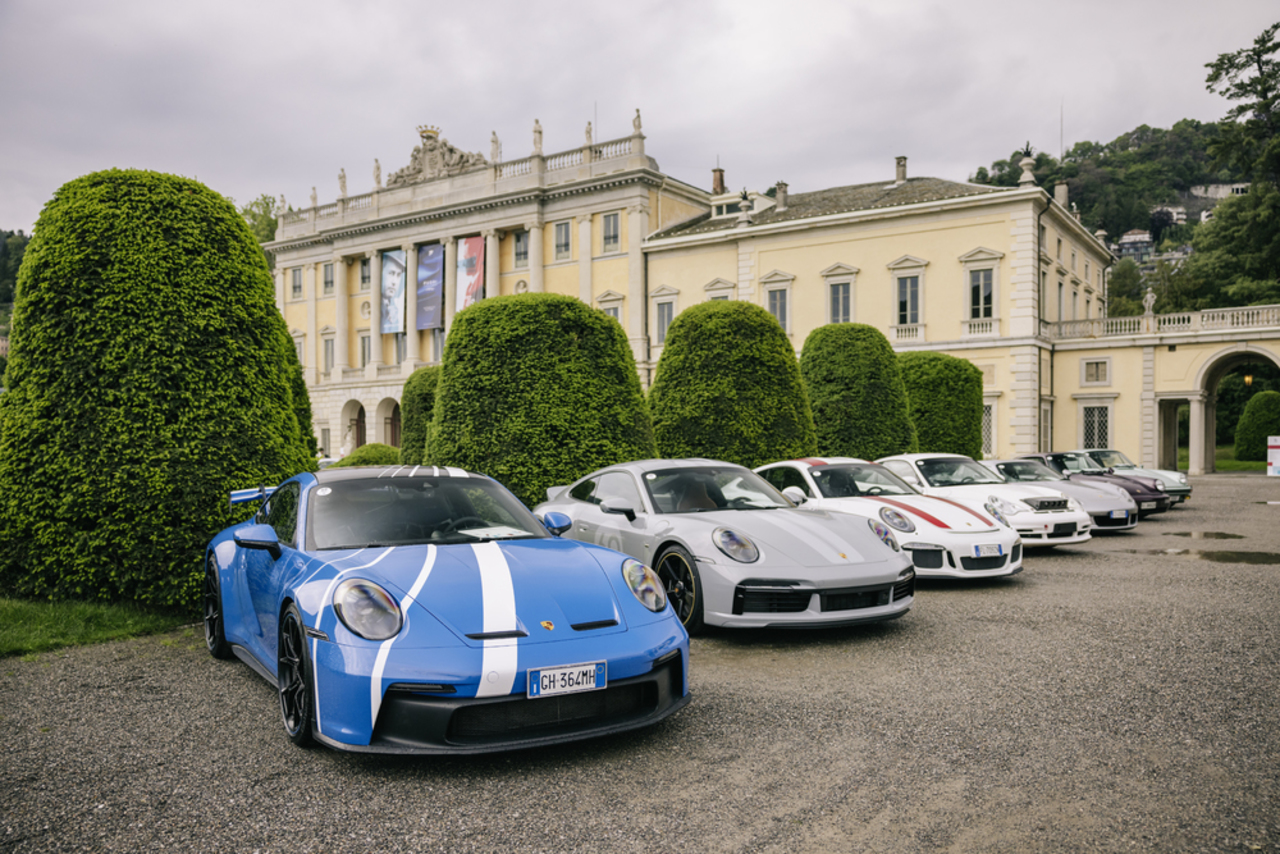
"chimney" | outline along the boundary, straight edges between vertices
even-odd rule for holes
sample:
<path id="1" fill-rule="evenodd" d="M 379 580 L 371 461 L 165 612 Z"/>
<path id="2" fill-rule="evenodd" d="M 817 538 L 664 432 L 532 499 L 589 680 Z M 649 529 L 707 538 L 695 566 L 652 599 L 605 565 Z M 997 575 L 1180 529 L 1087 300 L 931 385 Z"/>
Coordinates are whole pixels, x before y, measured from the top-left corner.
<path id="1" fill-rule="evenodd" d="M 907 181 L 907 156 L 899 156 L 895 158 L 896 170 L 895 184 L 901 184 Z"/>
<path id="2" fill-rule="evenodd" d="M 788 184 L 779 180 L 776 185 L 775 200 L 775 210 L 779 212 L 787 210 L 788 201 Z"/>
<path id="3" fill-rule="evenodd" d="M 1068 183 L 1059 181 L 1054 185 L 1054 200 L 1066 210 L 1068 206 Z"/>
<path id="4" fill-rule="evenodd" d="M 717 167 L 712 170 L 713 176 L 712 195 L 723 195 L 726 191 L 724 177 L 724 169 Z"/>

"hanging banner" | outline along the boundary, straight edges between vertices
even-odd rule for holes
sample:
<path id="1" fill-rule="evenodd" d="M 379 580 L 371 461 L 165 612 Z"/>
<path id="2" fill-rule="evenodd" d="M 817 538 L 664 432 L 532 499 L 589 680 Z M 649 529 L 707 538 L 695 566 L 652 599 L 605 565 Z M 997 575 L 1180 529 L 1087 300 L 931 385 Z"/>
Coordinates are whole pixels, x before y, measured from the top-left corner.
<path id="1" fill-rule="evenodd" d="M 418 330 L 443 328 L 444 323 L 442 307 L 444 247 L 438 243 L 418 246 L 417 254 L 418 260 L 416 301 L 417 307 L 417 318 L 416 325 Z"/>
<path id="2" fill-rule="evenodd" d="M 457 310 L 461 311 L 484 297 L 484 237 L 477 236 L 458 240 L 457 283 Z"/>
<path id="3" fill-rule="evenodd" d="M 396 250 L 382 253 L 381 310 L 381 334 L 401 333 L 405 331 L 405 299 L 406 263 L 404 250 Z"/>

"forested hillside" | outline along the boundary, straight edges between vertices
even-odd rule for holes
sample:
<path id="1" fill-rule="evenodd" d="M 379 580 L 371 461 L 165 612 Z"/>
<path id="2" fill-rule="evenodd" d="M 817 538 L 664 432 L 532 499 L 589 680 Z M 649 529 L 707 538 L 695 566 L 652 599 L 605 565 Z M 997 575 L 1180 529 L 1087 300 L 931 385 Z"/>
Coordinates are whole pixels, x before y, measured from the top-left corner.
<path id="1" fill-rule="evenodd" d="M 0 304 L 12 303 L 18 270 L 27 244 L 31 238 L 21 231 L 13 232 L 0 230 Z"/>

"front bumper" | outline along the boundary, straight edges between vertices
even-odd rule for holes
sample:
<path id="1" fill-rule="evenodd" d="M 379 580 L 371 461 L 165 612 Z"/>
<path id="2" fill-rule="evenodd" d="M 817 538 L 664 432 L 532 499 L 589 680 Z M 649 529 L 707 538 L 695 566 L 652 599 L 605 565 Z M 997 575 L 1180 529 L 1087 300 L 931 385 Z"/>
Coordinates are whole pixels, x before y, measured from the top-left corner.
<path id="1" fill-rule="evenodd" d="M 917 575 L 923 578 L 982 578 L 1008 576 L 1019 573 L 1022 569 L 1022 542 L 1015 542 L 1005 555 L 979 558 L 962 553 L 959 548 L 947 548 L 940 546 L 929 548 L 903 549 L 911 555 Z"/>
<path id="2" fill-rule="evenodd" d="M 1089 541 L 1093 527 L 1093 520 L 1088 514 L 1080 511 L 1045 511 L 1047 512 L 1021 513 L 1007 519 L 1022 539 L 1025 547 L 1052 546 L 1074 544 Z"/>
<path id="3" fill-rule="evenodd" d="M 1096 512 L 1090 512 L 1094 528 L 1094 532 L 1131 530 L 1137 526 L 1142 511 L 1132 509 L 1125 511 L 1125 518 L 1113 518 L 1110 511 Z"/>

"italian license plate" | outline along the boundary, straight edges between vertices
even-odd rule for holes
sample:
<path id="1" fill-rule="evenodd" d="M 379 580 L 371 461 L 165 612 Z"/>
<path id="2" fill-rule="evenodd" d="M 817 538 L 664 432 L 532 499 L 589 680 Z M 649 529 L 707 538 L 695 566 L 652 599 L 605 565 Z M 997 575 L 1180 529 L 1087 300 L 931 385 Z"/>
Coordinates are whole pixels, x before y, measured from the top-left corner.
<path id="1" fill-rule="evenodd" d="M 1003 556 L 1002 545 L 998 544 L 991 544 L 987 545 L 974 545 L 974 556 L 978 557 Z"/>
<path id="2" fill-rule="evenodd" d="M 1110 518 L 1117 519 L 1126 519 L 1128 514 L 1126 510 L 1114 510 L 1110 512 Z"/>
<path id="3" fill-rule="evenodd" d="M 1140 509 L 1155 509 L 1157 505 L 1157 502 L 1142 502 L 1140 505 Z"/>
<path id="4" fill-rule="evenodd" d="M 528 697 L 533 698 L 604 689 L 607 683 L 607 669 L 605 661 L 538 669 L 528 670 Z"/>

